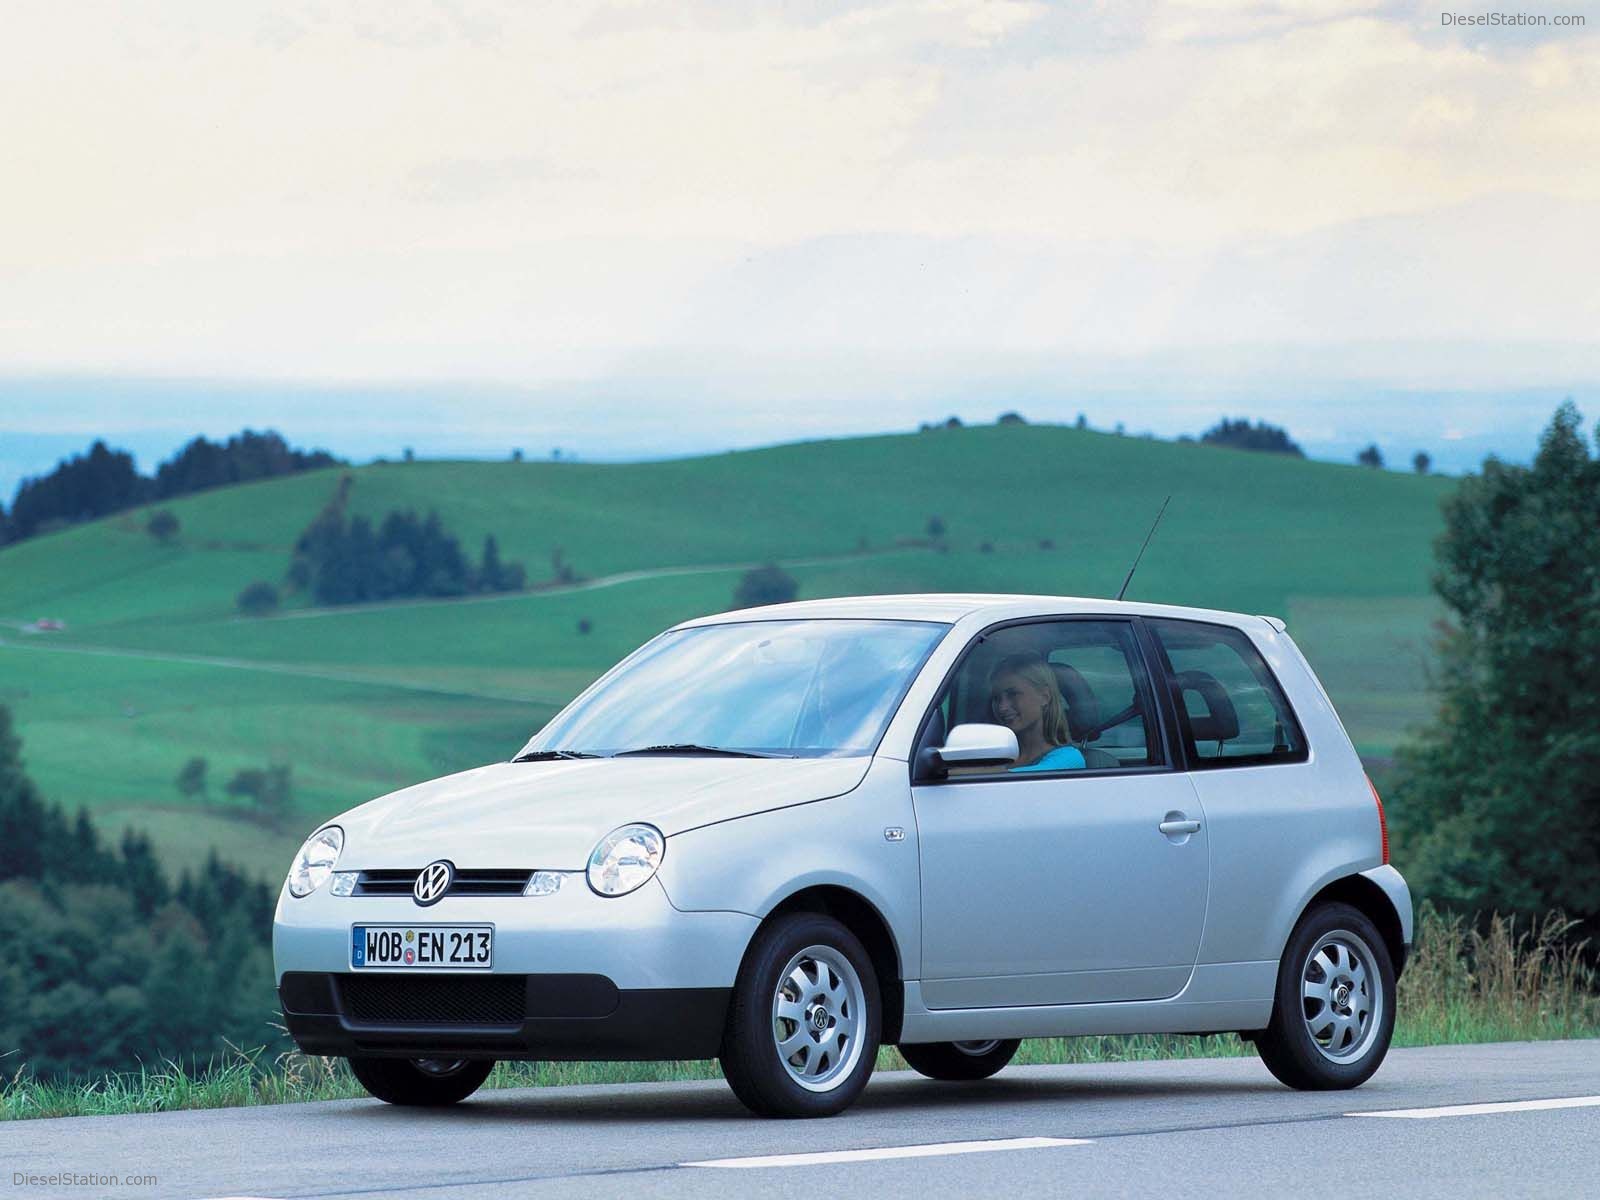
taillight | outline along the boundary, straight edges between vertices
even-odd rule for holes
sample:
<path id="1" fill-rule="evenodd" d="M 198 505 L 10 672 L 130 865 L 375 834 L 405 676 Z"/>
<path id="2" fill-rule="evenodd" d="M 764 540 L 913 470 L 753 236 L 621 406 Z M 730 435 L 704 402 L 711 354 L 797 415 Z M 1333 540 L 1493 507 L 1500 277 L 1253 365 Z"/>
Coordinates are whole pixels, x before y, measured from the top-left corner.
<path id="1" fill-rule="evenodd" d="M 1387 865 L 1390 861 L 1389 837 L 1384 806 L 1376 788 L 1368 776 L 1367 781 L 1377 808 L 1380 827 L 1382 854 L 1382 863 Z"/>

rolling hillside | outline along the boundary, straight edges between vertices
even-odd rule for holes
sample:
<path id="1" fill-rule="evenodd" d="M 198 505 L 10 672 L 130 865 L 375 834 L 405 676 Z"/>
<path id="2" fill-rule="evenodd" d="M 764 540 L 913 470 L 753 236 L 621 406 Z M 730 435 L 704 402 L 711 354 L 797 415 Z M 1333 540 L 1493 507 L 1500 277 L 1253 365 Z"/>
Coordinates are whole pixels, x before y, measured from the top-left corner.
<path id="1" fill-rule="evenodd" d="M 728 606 L 742 564 L 784 561 L 807 597 L 868 591 L 983 590 L 1113 595 L 1163 496 L 1174 499 L 1129 595 L 1282 615 L 1320 671 L 1364 753 L 1381 758 L 1426 710 L 1422 659 L 1434 606 L 1426 585 L 1446 480 L 1051 427 L 1001 426 L 799 444 L 693 459 L 626 465 L 424 462 L 353 468 L 352 511 L 379 516 L 393 507 L 436 508 L 473 555 L 492 532 L 506 558 L 523 560 L 536 589 L 506 596 L 319 611 L 293 599 L 279 616 L 239 619 L 233 597 L 252 579 L 282 580 L 295 537 L 329 499 L 343 471 L 318 472 L 203 493 L 165 504 L 182 522 L 173 545 L 153 542 L 139 510 L 0 550 L 0 698 L 16 715 L 30 771 L 51 798 L 92 808 L 111 829 L 125 822 L 149 828 L 175 866 L 202 857 L 209 847 L 276 875 L 304 833 L 326 814 L 408 782 L 506 755 L 593 675 L 669 622 Z M 242 817 L 222 786 L 238 767 L 291 764 L 298 819 L 276 829 Z M 196 754 L 210 762 L 210 799 L 187 802 L 173 784 L 180 765 Z M 586 582 L 546 589 L 556 549 Z M 923 545 L 930 516 L 944 519 L 946 548 Z M 63 632 L 28 632 L 41 616 L 66 622 Z"/>

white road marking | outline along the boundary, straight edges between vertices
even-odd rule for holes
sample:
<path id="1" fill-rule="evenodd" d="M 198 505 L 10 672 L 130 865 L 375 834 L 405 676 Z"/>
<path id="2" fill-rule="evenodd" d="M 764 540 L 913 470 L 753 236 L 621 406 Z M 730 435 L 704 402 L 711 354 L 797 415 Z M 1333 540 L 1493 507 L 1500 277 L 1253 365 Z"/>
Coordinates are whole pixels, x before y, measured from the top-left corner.
<path id="1" fill-rule="evenodd" d="M 789 1154 L 708 1160 L 682 1163 L 682 1167 L 734 1168 L 738 1169 L 810 1165 L 938 1156 L 988 1152 L 1022 1150 L 1091 1144 L 1088 1139 L 1037 1137 L 970 1141 Z"/>
<path id="2" fill-rule="evenodd" d="M 1346 1117 L 1370 1117 L 1412 1119 L 1424 1119 L 1528 1111 L 1536 1111 L 1583 1107 L 1600 1106 L 1600 1096 L 1573 1097 L 1523 1101 L 1482 1103 L 1398 1110 L 1345 1113 Z"/>

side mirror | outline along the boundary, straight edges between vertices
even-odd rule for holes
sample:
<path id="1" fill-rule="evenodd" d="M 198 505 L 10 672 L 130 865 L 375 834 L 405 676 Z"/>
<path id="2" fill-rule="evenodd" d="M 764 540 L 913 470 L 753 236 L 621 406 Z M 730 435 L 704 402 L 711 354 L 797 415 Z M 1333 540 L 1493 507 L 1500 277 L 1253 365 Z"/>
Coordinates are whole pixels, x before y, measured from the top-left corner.
<path id="1" fill-rule="evenodd" d="M 925 750 L 918 764 L 918 776 L 924 778 L 943 778 L 950 765 L 981 767 L 1003 767 L 1014 763 L 1020 754 L 1015 733 L 1003 725 L 971 723 L 958 725 L 949 731 L 944 746 Z"/>

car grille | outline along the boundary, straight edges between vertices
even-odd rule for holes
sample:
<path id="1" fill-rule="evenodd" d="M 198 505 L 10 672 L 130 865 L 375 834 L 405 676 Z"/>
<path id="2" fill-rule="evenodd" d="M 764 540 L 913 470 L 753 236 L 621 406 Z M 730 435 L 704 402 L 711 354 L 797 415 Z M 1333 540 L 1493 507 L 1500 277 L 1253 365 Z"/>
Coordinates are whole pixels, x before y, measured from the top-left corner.
<path id="1" fill-rule="evenodd" d="M 352 1023 L 383 1025 L 406 1024 L 431 1025 L 520 1025 L 525 1019 L 527 983 L 525 975 L 508 975 L 473 977 L 358 975 L 339 978 L 341 1010 Z"/>
<path id="2" fill-rule="evenodd" d="M 457 869 L 446 896 L 493 896 L 522 894 L 533 872 L 529 869 Z M 421 869 L 379 869 L 360 872 L 354 891 L 355 896 L 409 896 Z"/>

